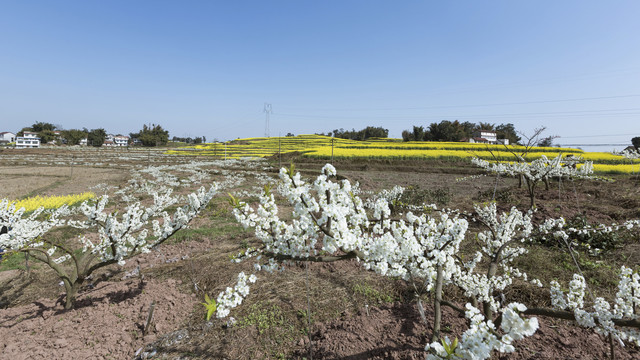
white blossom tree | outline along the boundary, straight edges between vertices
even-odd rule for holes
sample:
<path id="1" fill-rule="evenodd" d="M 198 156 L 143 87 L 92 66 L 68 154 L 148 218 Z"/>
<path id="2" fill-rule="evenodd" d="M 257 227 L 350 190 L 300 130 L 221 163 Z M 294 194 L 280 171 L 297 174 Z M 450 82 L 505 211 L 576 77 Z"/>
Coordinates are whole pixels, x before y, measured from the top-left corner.
<path id="1" fill-rule="evenodd" d="M 544 154 L 539 158 L 528 163 L 522 158 L 514 162 L 491 162 L 478 158 L 472 158 L 472 163 L 484 169 L 489 172 L 507 176 L 520 177 L 524 177 L 530 199 L 530 208 L 535 208 L 536 204 L 535 199 L 536 189 L 540 182 L 552 178 L 568 177 L 583 178 L 589 177 L 593 172 L 593 163 L 588 161 L 584 162 L 580 168 L 576 167 L 581 158 L 573 156 L 563 158 L 561 153 L 554 158 L 549 160 Z"/>
<path id="2" fill-rule="evenodd" d="M 168 190 L 162 193 L 153 193 L 153 205 L 143 206 L 139 201 L 128 205 L 122 213 L 106 210 L 109 198 L 106 194 L 95 201 L 87 201 L 81 204 L 76 211 L 84 215 L 85 221 L 70 220 L 71 212 L 66 206 L 53 211 L 45 211 L 42 207 L 30 214 L 25 214 L 23 209 L 17 209 L 5 199 L 0 202 L 0 226 L 7 226 L 8 232 L 0 236 L 0 246 L 8 253 L 26 253 L 53 269 L 62 281 L 66 290 L 65 303 L 65 310 L 73 307 L 79 289 L 93 272 L 108 265 L 115 264 L 123 265 L 127 259 L 137 254 L 148 252 L 168 239 L 178 231 L 188 225 L 191 220 L 205 208 L 217 191 L 217 186 L 213 185 L 207 192 L 203 187 L 187 196 L 187 204 L 176 209 L 171 216 L 166 209 L 178 203 L 178 196 L 172 196 L 172 191 Z M 62 242 L 51 239 L 47 234 L 52 228 L 69 225 L 79 228 L 93 229 L 96 234 L 93 240 L 86 236 L 80 237 L 76 243 Z"/>

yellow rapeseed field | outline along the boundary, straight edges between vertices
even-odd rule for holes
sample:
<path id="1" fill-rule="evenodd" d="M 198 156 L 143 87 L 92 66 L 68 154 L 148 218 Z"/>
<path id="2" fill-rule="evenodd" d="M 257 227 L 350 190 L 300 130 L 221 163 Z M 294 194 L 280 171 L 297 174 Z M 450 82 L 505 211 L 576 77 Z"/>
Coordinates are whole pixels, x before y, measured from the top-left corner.
<path id="1" fill-rule="evenodd" d="M 319 135 L 299 135 L 292 137 L 248 138 L 234 140 L 226 143 L 201 144 L 168 150 L 168 154 L 190 155 L 232 159 L 247 157 L 267 157 L 290 152 L 300 152 L 302 156 L 328 160 L 332 158 L 351 159 L 418 159 L 470 160 L 473 156 L 488 160 L 513 161 L 517 158 L 512 153 L 521 154 L 526 150 L 523 146 L 513 144 L 509 146 L 459 142 L 404 142 L 399 139 L 372 139 L 361 141 L 335 138 Z M 632 173 L 634 169 L 631 162 L 621 156 L 602 152 L 585 152 L 579 149 L 550 147 L 532 147 L 524 159 L 531 161 L 539 158 L 543 155 L 552 158 L 560 154 L 579 156 L 595 164 L 594 168 L 596 172 L 621 173 Z M 640 159 L 634 162 L 640 165 Z"/>
<path id="2" fill-rule="evenodd" d="M 25 211 L 30 212 L 42 207 L 46 209 L 56 209 L 66 204 L 70 206 L 83 201 L 97 197 L 91 192 L 84 192 L 86 193 L 62 196 L 40 196 L 30 197 L 25 199 L 12 202 L 16 204 L 16 209 L 25 208 Z"/>

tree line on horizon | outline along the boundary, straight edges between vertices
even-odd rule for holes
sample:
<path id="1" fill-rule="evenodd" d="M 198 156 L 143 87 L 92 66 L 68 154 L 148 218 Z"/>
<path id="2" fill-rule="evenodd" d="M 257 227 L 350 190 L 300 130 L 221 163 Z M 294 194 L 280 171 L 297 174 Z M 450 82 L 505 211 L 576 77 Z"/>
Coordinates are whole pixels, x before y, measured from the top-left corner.
<path id="1" fill-rule="evenodd" d="M 54 141 L 57 137 L 54 131 L 60 131 L 60 137 L 66 145 L 78 145 L 80 141 L 86 138 L 88 145 L 98 147 L 102 146 L 108 133 L 104 128 L 90 129 L 85 128 L 81 129 L 73 129 L 63 130 L 60 126 L 45 122 L 37 122 L 29 127 L 23 127 L 17 134 L 17 136 L 23 136 L 25 131 L 37 133 L 41 143 L 45 144 Z M 138 132 L 129 134 L 131 141 L 139 140 L 143 146 L 157 146 L 166 145 L 169 139 L 169 132 L 165 130 L 159 125 L 154 124 L 146 125 Z M 191 138 L 185 138 L 196 143 L 207 141 L 204 136 L 193 139 Z M 120 133 L 115 136 L 120 136 Z"/>
<path id="2" fill-rule="evenodd" d="M 342 128 L 327 132 L 326 134 L 322 133 L 318 133 L 315 135 L 320 135 L 338 138 L 363 141 L 372 138 L 388 138 L 389 130 L 381 127 L 368 126 L 361 130 L 357 130 L 353 129 L 350 131 Z"/>
<path id="3" fill-rule="evenodd" d="M 422 126 L 413 126 L 413 129 L 402 131 L 402 139 L 405 141 L 436 141 L 457 142 L 472 138 L 475 131 L 480 130 L 495 131 L 498 139 L 508 139 L 511 144 L 519 143 L 521 139 L 516 130 L 513 124 L 509 123 L 496 125 L 497 124 L 479 122 L 478 124 L 468 122 L 464 122 L 443 120 L 438 123 L 432 123 L 426 127 Z M 338 138 L 363 141 L 372 138 L 388 138 L 389 130 L 382 127 L 368 126 L 361 130 L 346 130 L 342 128 L 331 131 L 325 134 L 319 133 L 318 135 L 332 136 Z"/>
<path id="4" fill-rule="evenodd" d="M 431 123 L 428 127 L 418 126 L 413 126 L 413 129 L 402 131 L 402 137 L 404 141 L 432 141 L 455 142 L 464 141 L 473 137 L 475 132 L 481 130 L 497 132 L 496 133 L 498 139 L 508 139 L 510 144 L 516 144 L 520 142 L 521 138 L 518 134 L 513 124 L 509 123 L 496 125 L 496 124 L 480 122 L 478 123 L 454 121 L 443 120 L 438 123 Z"/>

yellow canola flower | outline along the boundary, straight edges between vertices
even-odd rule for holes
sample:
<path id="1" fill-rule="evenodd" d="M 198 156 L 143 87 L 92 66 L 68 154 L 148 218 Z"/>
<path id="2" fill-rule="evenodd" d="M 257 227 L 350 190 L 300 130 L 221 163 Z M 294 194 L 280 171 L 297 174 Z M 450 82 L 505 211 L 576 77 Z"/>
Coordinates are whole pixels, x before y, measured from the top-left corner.
<path id="1" fill-rule="evenodd" d="M 454 142 L 405 142 L 400 139 L 371 139 L 363 141 L 335 138 L 322 135 L 300 135 L 291 137 L 262 137 L 238 139 L 225 143 L 211 143 L 194 145 L 168 150 L 166 154 L 202 156 L 210 156 L 220 159 L 225 158 L 229 159 L 270 157 L 279 153 L 300 152 L 309 157 L 327 159 L 331 158 L 332 150 L 334 158 L 354 159 L 365 159 L 369 158 L 384 159 L 432 159 L 436 158 L 452 160 L 467 160 L 473 157 L 477 157 L 488 160 L 511 161 L 516 160 L 511 151 L 517 154 L 524 152 L 526 148 L 519 145 L 493 145 L 476 143 Z M 579 149 L 550 147 L 531 147 L 524 160 L 530 161 L 538 159 L 543 155 L 549 158 L 554 158 L 559 154 L 579 156 L 586 161 L 591 161 L 595 164 L 622 165 L 633 162 L 621 156 L 602 152 L 585 152 Z M 640 160 L 635 160 L 634 163 L 640 164 Z M 622 167 L 615 169 L 626 169 Z"/>
<path id="2" fill-rule="evenodd" d="M 636 173 L 640 172 L 640 165 L 634 164 L 594 164 L 594 172 L 599 173 L 618 173 L 629 174 Z"/>
<path id="3" fill-rule="evenodd" d="M 25 208 L 26 213 L 27 212 L 33 211 L 41 207 L 48 209 L 56 209 L 66 204 L 66 205 L 70 206 L 83 201 L 97 197 L 93 192 L 85 192 L 85 193 L 62 196 L 40 196 L 30 197 L 25 199 L 12 202 L 16 205 L 16 209 Z"/>

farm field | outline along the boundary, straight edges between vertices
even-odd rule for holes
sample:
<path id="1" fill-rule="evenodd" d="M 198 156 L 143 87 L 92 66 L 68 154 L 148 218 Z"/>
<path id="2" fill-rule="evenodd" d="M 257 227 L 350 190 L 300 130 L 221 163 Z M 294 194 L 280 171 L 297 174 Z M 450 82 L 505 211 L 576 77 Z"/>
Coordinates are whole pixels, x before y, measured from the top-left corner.
<path id="1" fill-rule="evenodd" d="M 144 204 L 150 203 L 146 185 L 173 189 L 174 194 L 185 195 L 201 186 L 219 183 L 220 191 L 190 225 L 150 252 L 101 269 L 80 289 L 75 308 L 63 310 L 64 291 L 51 269 L 19 254 L 5 256 L 0 267 L 0 358 L 193 359 L 321 359 L 423 359 L 432 334 L 433 299 L 427 291 L 418 294 L 410 282 L 364 270 L 362 263 L 355 260 L 290 264 L 284 272 L 261 273 L 242 304 L 230 312 L 235 320 L 205 318 L 204 295 L 214 298 L 234 284 L 238 272 L 253 273 L 252 259 L 232 263 L 231 258 L 261 243 L 252 229 L 245 229 L 236 221 L 227 193 L 255 207 L 265 185 L 276 185 L 279 164 L 288 167 L 292 162 L 303 178 L 314 180 L 331 157 L 330 137 L 302 136 L 293 138 L 237 140 L 226 145 L 212 144 L 185 148 L 149 150 L 79 149 L 46 148 L 25 151 L 9 150 L 0 151 L 0 198 L 17 200 L 38 196 L 62 196 L 92 192 L 97 196 L 108 194 L 115 202 L 109 210 L 122 209 L 132 201 L 122 192 L 131 185 Z M 375 197 L 381 190 L 405 187 L 400 207 L 426 203 L 470 213 L 480 204 L 495 200 L 499 211 L 508 211 L 513 206 L 526 212 L 530 200 L 516 178 L 489 176 L 469 161 L 474 154 L 486 158 L 492 155 L 484 147 L 456 144 L 368 142 L 335 141 L 333 160 L 339 179 L 359 184 L 362 198 Z M 549 284 L 554 279 L 566 289 L 575 272 L 582 271 L 591 292 L 612 302 L 616 296 L 618 275 L 622 264 L 638 272 L 640 261 L 640 236 L 637 227 L 630 231 L 608 233 L 582 238 L 573 253 L 558 241 L 529 241 L 523 245 L 529 253 L 514 260 L 514 265 L 542 283 L 542 289 L 518 278 L 502 292 L 503 302 L 520 302 L 530 307 L 551 307 Z M 640 218 L 640 183 L 637 166 L 613 155 L 562 149 L 596 163 L 611 181 L 584 179 L 552 181 L 548 190 L 540 186 L 533 222 L 540 225 L 545 219 L 563 217 L 573 224 L 610 225 Z M 569 321 L 537 316 L 540 326 L 534 336 L 514 342 L 515 353 L 494 355 L 495 359 L 604 359 L 611 352 L 609 339 Z M 451 338 L 459 337 L 468 328 L 465 317 L 446 307 L 441 332 Z M 472 222 L 459 251 L 468 259 L 478 250 L 479 224 Z M 640 359 L 640 348 L 631 343 L 613 345 L 617 359 Z M 45 234 L 70 245 L 81 233 L 76 229 L 62 227 Z M 460 289 L 450 285 L 443 290 L 450 301 L 464 305 L 466 298 Z M 530 161 L 542 154 L 555 157 L 557 148 L 540 148 L 531 153 Z M 276 198 L 284 219 L 293 210 L 283 197 Z M 417 300 L 424 304 L 427 322 L 422 322 Z"/>
<path id="2" fill-rule="evenodd" d="M 221 159 L 228 158 L 261 157 L 278 157 L 293 153 L 309 158 L 325 160 L 338 159 L 381 159 L 404 160 L 434 160 L 467 161 L 475 156 L 486 160 L 515 161 L 513 153 L 522 154 L 526 149 L 522 146 L 510 146 L 452 142 L 404 142 L 398 139 L 374 139 L 366 141 L 359 141 L 316 135 L 301 135 L 293 137 L 282 137 L 238 139 L 227 143 L 214 143 L 180 147 L 168 150 L 167 154 L 181 155 L 208 156 Z M 621 156 L 603 152 L 585 152 L 579 149 L 548 147 L 532 147 L 524 157 L 528 162 L 537 159 L 544 155 L 549 158 L 555 157 L 559 154 L 577 156 L 594 163 L 594 170 L 599 173 L 632 173 L 640 171 L 640 158 L 632 161 Z"/>

